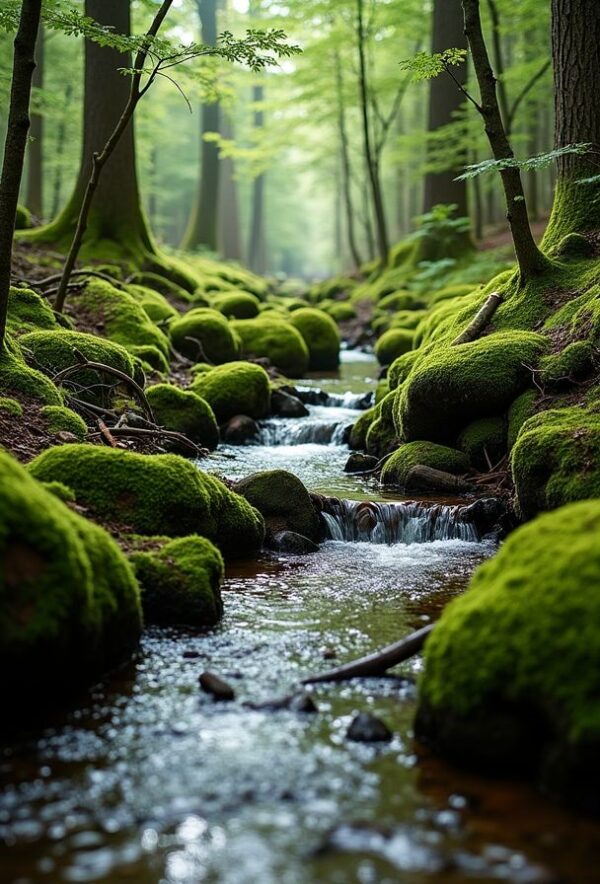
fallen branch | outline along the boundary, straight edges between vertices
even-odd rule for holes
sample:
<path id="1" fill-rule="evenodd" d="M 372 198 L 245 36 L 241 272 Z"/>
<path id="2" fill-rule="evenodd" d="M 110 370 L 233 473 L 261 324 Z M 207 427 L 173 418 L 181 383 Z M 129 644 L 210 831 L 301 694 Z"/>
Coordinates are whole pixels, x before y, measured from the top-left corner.
<path id="1" fill-rule="evenodd" d="M 503 299 L 503 296 L 498 292 L 493 292 L 488 297 L 485 302 L 466 329 L 462 332 L 452 341 L 452 345 L 455 346 L 476 340 L 482 333 L 489 323 Z"/>
<path id="2" fill-rule="evenodd" d="M 123 282 L 107 274 L 100 271 L 81 269 L 71 271 L 71 277 L 78 276 L 88 276 L 101 279 L 109 282 L 113 285 L 123 286 Z M 29 282 L 28 285 L 39 288 L 43 288 L 53 283 L 60 282 L 62 274 L 54 274 L 50 276 L 38 281 Z"/>
<path id="3" fill-rule="evenodd" d="M 421 651 L 435 624 L 429 624 L 397 642 L 385 647 L 380 651 L 327 671 L 319 675 L 303 679 L 301 684 L 311 684 L 329 682 L 337 682 L 359 677 L 370 677 L 382 675 L 389 669 L 410 658 Z"/>
<path id="4" fill-rule="evenodd" d="M 114 437 L 109 429 L 102 419 L 98 417 L 97 424 L 101 434 L 111 447 L 115 448 L 117 447 L 117 443 Z"/>
<path id="5" fill-rule="evenodd" d="M 111 435 L 116 438 L 155 438 L 159 437 L 176 441 L 188 448 L 198 456 L 204 457 L 208 455 L 208 450 L 197 445 L 182 434 L 176 432 L 163 429 L 157 426 L 152 429 L 122 426 L 109 428 Z M 91 438 L 104 435 L 102 432 L 90 434 Z"/>
<path id="6" fill-rule="evenodd" d="M 75 356 L 80 360 L 78 363 L 63 370 L 53 377 L 53 381 L 57 386 L 61 386 L 67 378 L 83 370 L 89 369 L 111 375 L 117 378 L 134 391 L 151 423 L 156 424 L 154 416 L 150 405 L 141 386 L 132 378 L 125 373 L 108 365 L 101 363 L 88 361 L 80 352 L 75 351 Z"/>

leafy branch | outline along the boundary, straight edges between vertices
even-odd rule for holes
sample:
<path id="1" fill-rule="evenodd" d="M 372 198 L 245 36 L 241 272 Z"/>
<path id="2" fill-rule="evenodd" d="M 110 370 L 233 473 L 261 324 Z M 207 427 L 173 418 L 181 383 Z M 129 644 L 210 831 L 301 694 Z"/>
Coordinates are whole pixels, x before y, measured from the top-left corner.
<path id="1" fill-rule="evenodd" d="M 466 166 L 465 170 L 456 180 L 460 181 L 469 180 L 489 172 L 498 172 L 508 169 L 517 169 L 525 171 L 534 171 L 547 167 L 563 156 L 570 155 L 584 156 L 594 152 L 592 143 L 576 143 L 557 148 L 548 152 L 520 160 L 514 157 L 508 157 L 500 159 L 487 159 L 479 163 Z"/>

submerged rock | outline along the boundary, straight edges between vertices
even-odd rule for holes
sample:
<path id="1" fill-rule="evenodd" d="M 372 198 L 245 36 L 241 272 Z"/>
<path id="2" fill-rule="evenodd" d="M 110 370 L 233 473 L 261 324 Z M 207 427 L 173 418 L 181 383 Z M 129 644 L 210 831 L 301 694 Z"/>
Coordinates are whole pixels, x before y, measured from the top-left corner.
<path id="1" fill-rule="evenodd" d="M 199 685 L 204 692 L 213 696 L 216 700 L 223 701 L 231 701 L 235 699 L 235 691 L 231 686 L 217 675 L 208 671 L 204 671 L 199 677 Z"/>
<path id="2" fill-rule="evenodd" d="M 271 413 L 276 416 L 288 418 L 296 418 L 308 416 L 309 412 L 301 400 L 294 396 L 281 390 L 274 390 L 271 395 Z"/>
<path id="3" fill-rule="evenodd" d="M 298 533 L 291 531 L 280 531 L 273 534 L 268 543 L 269 547 L 276 551 L 289 554 L 302 555 L 319 551 L 318 545 L 308 538 Z"/>
<path id="4" fill-rule="evenodd" d="M 250 444 L 257 441 L 260 436 L 260 427 L 252 418 L 247 415 L 236 415 L 229 420 L 222 428 L 221 433 L 223 442 L 228 444 L 237 445 L 243 445 Z"/>
<path id="5" fill-rule="evenodd" d="M 349 740 L 360 742 L 389 742 L 392 738 L 392 733 L 384 722 L 380 719 L 369 712 L 357 714 L 349 725 L 346 735 Z"/>

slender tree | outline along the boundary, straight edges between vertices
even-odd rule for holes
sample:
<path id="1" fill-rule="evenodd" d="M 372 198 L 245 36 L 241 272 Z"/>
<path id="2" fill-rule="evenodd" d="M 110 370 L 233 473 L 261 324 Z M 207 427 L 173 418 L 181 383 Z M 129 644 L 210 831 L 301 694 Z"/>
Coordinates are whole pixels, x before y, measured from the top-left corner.
<path id="1" fill-rule="evenodd" d="M 63 107 L 57 130 L 55 156 L 55 169 L 53 183 L 52 194 L 51 217 L 57 217 L 60 208 L 62 199 L 63 175 L 63 160 L 67 139 L 67 115 L 70 110 L 73 88 L 72 83 L 66 83 L 63 98 Z"/>
<path id="2" fill-rule="evenodd" d="M 238 185 L 235 175 L 235 165 L 232 157 L 225 157 L 220 162 L 219 209 L 218 213 L 219 221 L 219 251 L 225 259 L 237 261 L 243 260 L 240 225 L 240 217 Z M 226 114 L 221 113 L 221 136 L 227 140 L 234 140 L 233 124 Z"/>
<path id="3" fill-rule="evenodd" d="M 39 108 L 31 114 L 30 138 L 27 153 L 27 181 L 26 204 L 32 214 L 40 219 L 43 215 L 43 146 L 44 124 L 43 116 Z M 38 34 L 35 55 L 36 65 L 33 76 L 32 86 L 40 91 L 44 85 L 44 58 L 45 38 L 44 29 L 41 25 Z"/>
<path id="4" fill-rule="evenodd" d="M 35 47 L 40 21 L 42 0 L 22 0 L 18 30 L 15 37 L 9 114 L 2 171 L 0 177 L 0 353 L 4 347 L 11 273 L 11 263 L 12 243 L 28 133 L 30 125 L 29 109 L 33 75 L 35 67 Z"/>
<path id="5" fill-rule="evenodd" d="M 252 187 L 250 228 L 249 233 L 248 260 L 250 268 L 256 272 L 261 274 L 266 272 L 266 242 L 265 219 L 265 185 L 266 175 L 261 171 L 254 179 Z M 264 126 L 264 112 L 263 108 L 264 96 L 264 88 L 262 84 L 256 84 L 253 88 L 253 97 L 254 111 L 253 122 L 255 130 L 261 130 Z"/>
<path id="6" fill-rule="evenodd" d="M 204 247 L 216 252 L 218 245 L 218 217 L 219 195 L 219 150 L 216 142 L 205 140 L 204 136 L 209 133 L 218 133 L 220 124 L 220 103 L 216 100 L 203 102 L 201 117 L 200 160 L 200 179 L 197 197 L 193 205 L 187 229 L 181 246 L 188 249 Z M 201 26 L 201 41 L 208 46 L 215 46 L 217 39 L 217 0 L 196 0 Z"/>
<path id="7" fill-rule="evenodd" d="M 339 52 L 336 48 L 334 55 L 334 65 L 336 85 L 337 111 L 337 123 L 340 146 L 341 177 L 346 223 L 346 231 L 350 253 L 354 264 L 356 268 L 360 267 L 362 262 L 357 243 L 355 228 L 355 215 L 352 196 L 352 179 L 349 141 L 347 129 L 342 66 Z"/>

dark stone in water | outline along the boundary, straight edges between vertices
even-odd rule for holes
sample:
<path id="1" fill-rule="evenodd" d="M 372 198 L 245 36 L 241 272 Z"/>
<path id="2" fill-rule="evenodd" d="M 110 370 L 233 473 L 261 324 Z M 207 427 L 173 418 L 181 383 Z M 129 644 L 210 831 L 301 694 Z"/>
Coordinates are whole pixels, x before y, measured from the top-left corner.
<path id="1" fill-rule="evenodd" d="M 313 714 L 319 711 L 317 706 L 311 696 L 302 692 L 301 694 L 291 694 L 278 698 L 257 703 L 250 702 L 243 704 L 248 708 L 258 711 L 275 711 L 288 710 L 300 713 L 309 714 Z"/>
<path id="2" fill-rule="evenodd" d="M 276 416 L 287 418 L 308 417 L 309 411 L 300 399 L 288 393 L 281 390 L 274 390 L 271 395 L 271 413 Z"/>
<path id="3" fill-rule="evenodd" d="M 182 657 L 185 659 L 197 659 L 201 657 L 201 653 L 195 650 L 187 650 L 183 652 Z"/>
<path id="4" fill-rule="evenodd" d="M 377 466 L 378 460 L 376 457 L 359 453 L 352 453 L 349 457 L 344 467 L 344 472 L 349 473 L 356 473 L 365 472 L 373 469 Z"/>
<path id="5" fill-rule="evenodd" d="M 268 546 L 272 549 L 279 552 L 296 555 L 302 555 L 319 551 L 318 545 L 308 538 L 296 532 L 283 530 L 273 534 L 268 541 Z"/>
<path id="6" fill-rule="evenodd" d="M 337 653 L 335 649 L 331 647 L 325 647 L 322 651 L 322 658 L 326 660 L 330 659 L 334 659 L 337 657 Z"/>
<path id="7" fill-rule="evenodd" d="M 514 521 L 505 502 L 497 498 L 482 498 L 465 507 L 462 514 L 464 520 L 472 523 L 476 526 L 479 536 L 483 537 L 494 532 L 504 536 L 514 527 Z"/>
<path id="8" fill-rule="evenodd" d="M 240 445 L 249 444 L 257 440 L 260 434 L 260 429 L 257 423 L 251 418 L 245 415 L 237 415 L 230 419 L 221 430 L 222 441 L 229 444 Z"/>
<path id="9" fill-rule="evenodd" d="M 205 671 L 199 677 L 199 684 L 203 691 L 213 696 L 216 700 L 223 701 L 232 701 L 235 697 L 235 692 L 231 686 L 217 675 L 211 672 Z"/>
<path id="10" fill-rule="evenodd" d="M 392 733 L 383 721 L 370 713 L 359 713 L 352 721 L 347 731 L 346 735 L 348 739 L 359 742 L 389 742 L 392 738 Z"/>

